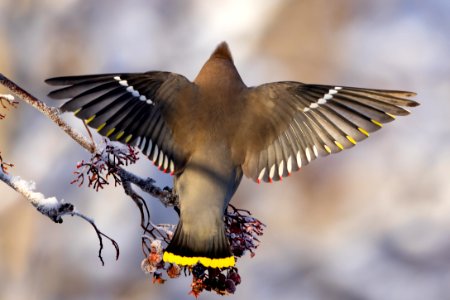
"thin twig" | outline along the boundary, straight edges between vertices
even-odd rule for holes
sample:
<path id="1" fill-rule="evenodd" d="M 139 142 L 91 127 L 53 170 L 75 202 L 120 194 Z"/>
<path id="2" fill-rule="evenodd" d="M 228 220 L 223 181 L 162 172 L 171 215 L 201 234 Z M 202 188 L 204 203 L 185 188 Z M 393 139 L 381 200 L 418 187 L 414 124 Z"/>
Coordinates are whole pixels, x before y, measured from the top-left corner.
<path id="1" fill-rule="evenodd" d="M 95 145 L 95 142 L 91 131 L 87 125 L 87 122 L 85 121 L 83 121 L 83 124 L 89 136 L 89 138 L 91 142 L 91 143 Z"/>
<path id="2" fill-rule="evenodd" d="M 137 206 L 140 212 L 141 218 L 141 226 L 145 233 L 146 231 L 147 233 L 150 222 L 149 224 L 150 217 L 150 212 L 144 200 L 140 195 L 136 193 L 132 187 L 130 182 L 128 181 L 123 181 L 122 179 L 122 182 L 123 188 L 125 192 L 134 202 Z"/>
<path id="3" fill-rule="evenodd" d="M 8 174 L 8 168 L 10 168 L 14 167 L 14 164 L 9 163 L 4 161 L 0 151 L 0 171 L 6 174 Z"/>
<path id="4" fill-rule="evenodd" d="M 16 101 L 12 95 L 8 94 L 0 94 L 0 108 L 6 109 L 7 111 L 8 107 L 16 108 L 19 102 Z M 0 120 L 4 119 L 5 117 L 5 115 L 1 114 L 0 115 Z"/>
<path id="5" fill-rule="evenodd" d="M 99 249 L 98 256 L 103 266 L 105 265 L 102 255 L 103 245 L 103 241 L 102 237 L 104 237 L 110 241 L 114 247 L 116 251 L 116 260 L 120 259 L 119 258 L 120 252 L 118 243 L 113 239 L 99 230 L 94 221 L 94 220 L 88 217 L 83 214 L 76 211 L 75 211 L 64 213 L 70 215 L 79 217 L 88 222 L 94 229 L 98 237 L 98 238 L 100 245 Z"/>

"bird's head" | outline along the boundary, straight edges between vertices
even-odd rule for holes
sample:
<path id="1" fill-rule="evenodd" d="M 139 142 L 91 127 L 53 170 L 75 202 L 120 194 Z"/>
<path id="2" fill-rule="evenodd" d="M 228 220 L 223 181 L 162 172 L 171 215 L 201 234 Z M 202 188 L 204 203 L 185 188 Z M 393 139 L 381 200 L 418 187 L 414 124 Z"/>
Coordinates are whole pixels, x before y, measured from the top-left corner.
<path id="1" fill-rule="evenodd" d="M 228 44 L 224 41 L 219 44 L 211 55 L 209 60 L 218 58 L 219 59 L 223 59 L 228 60 L 233 63 L 233 59 Z"/>
<path id="2" fill-rule="evenodd" d="M 231 52 L 226 42 L 221 42 L 216 48 L 208 60 L 204 65 L 197 76 L 194 82 L 199 85 L 204 87 L 209 86 L 215 88 L 215 85 L 220 84 L 229 88 L 237 87 L 241 87 L 243 84 L 242 80 L 236 68 L 232 57 Z"/>

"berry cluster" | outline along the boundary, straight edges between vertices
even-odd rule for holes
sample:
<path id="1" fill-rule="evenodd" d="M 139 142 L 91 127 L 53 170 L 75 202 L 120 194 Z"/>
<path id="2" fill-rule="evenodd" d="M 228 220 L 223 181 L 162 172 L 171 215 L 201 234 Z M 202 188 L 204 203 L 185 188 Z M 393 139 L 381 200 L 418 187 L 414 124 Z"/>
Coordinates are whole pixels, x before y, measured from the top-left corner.
<path id="1" fill-rule="evenodd" d="M 260 242 L 257 237 L 262 235 L 265 225 L 257 219 L 251 216 L 251 214 L 248 210 L 239 209 L 229 204 L 225 216 L 226 233 L 233 253 L 235 257 L 242 257 L 248 250 L 250 253 L 251 258 L 256 254 L 254 252 L 259 245 Z"/>
<path id="2" fill-rule="evenodd" d="M 166 281 L 163 277 L 162 270 L 166 270 L 167 275 L 171 278 L 175 278 L 180 275 L 181 269 L 179 266 L 172 264 L 166 268 L 166 266 L 162 259 L 163 253 L 162 241 L 157 239 L 152 241 L 150 245 L 150 252 L 146 258 L 142 261 L 141 266 L 142 270 L 147 274 L 152 274 L 153 279 L 153 283 L 157 283 L 162 284 Z"/>
<path id="3" fill-rule="evenodd" d="M 179 277 L 182 271 L 186 277 L 192 275 L 192 281 L 190 294 L 197 297 L 204 291 L 213 291 L 221 295 L 233 294 L 236 290 L 236 286 L 242 282 L 237 267 L 219 269 L 215 268 L 208 268 L 199 263 L 193 266 L 180 267 L 175 264 L 166 264 L 162 259 L 164 249 L 163 242 L 171 242 L 167 239 L 155 239 L 148 237 L 151 241 L 150 248 L 148 255 L 142 262 L 141 266 L 144 272 L 152 275 L 153 283 L 164 283 L 166 280 L 163 273 L 165 272 L 169 278 L 175 278 Z M 257 219 L 251 216 L 250 212 L 246 210 L 238 209 L 229 204 L 224 219 L 226 227 L 226 232 L 233 254 L 236 259 L 241 257 L 249 250 L 251 258 L 255 255 L 255 251 L 259 244 L 257 237 L 263 234 L 264 224 Z M 171 229 L 167 237 L 171 237 Z M 162 226 L 158 228 L 164 229 Z"/>
<path id="4" fill-rule="evenodd" d="M 197 264 L 191 268 L 191 272 L 193 277 L 193 281 L 191 285 L 191 290 L 189 293 L 197 298 L 203 290 L 210 291 L 215 291 L 217 294 L 222 295 L 233 294 L 236 290 L 236 285 L 241 284 L 241 278 L 238 272 L 238 269 L 234 267 L 228 268 L 223 269 L 223 270 L 215 268 L 207 268 L 200 264 Z"/>
<path id="5" fill-rule="evenodd" d="M 71 181 L 71 185 L 77 182 L 78 186 L 82 186 L 87 176 L 88 181 L 88 187 L 92 187 L 97 191 L 107 185 L 109 184 L 108 179 L 111 175 L 113 177 L 115 186 L 120 185 L 121 181 L 118 173 L 119 167 L 134 164 L 138 159 L 138 151 L 134 148 L 128 145 L 126 146 L 116 146 L 105 141 L 106 145 L 102 152 L 93 154 L 89 161 L 82 161 L 77 163 L 77 171 L 73 172 L 77 177 Z"/>

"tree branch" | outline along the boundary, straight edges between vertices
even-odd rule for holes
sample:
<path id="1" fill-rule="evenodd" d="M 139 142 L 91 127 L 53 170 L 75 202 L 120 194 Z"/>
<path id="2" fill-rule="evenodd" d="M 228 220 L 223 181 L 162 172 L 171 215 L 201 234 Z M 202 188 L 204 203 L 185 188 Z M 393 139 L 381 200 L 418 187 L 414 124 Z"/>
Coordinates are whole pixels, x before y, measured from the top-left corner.
<path id="1" fill-rule="evenodd" d="M 0 84 L 4 86 L 8 89 L 15 94 L 25 102 L 35 108 L 51 120 L 63 130 L 74 140 L 80 145 L 91 153 L 94 153 L 96 150 L 96 145 L 87 139 L 77 132 L 60 117 L 61 111 L 57 108 L 49 107 L 43 102 L 36 98 L 13 82 L 2 74 L 0 72 Z"/>
<path id="2" fill-rule="evenodd" d="M 147 193 L 153 197 L 158 199 L 166 207 L 171 207 L 179 205 L 178 198 L 168 186 L 162 189 L 154 185 L 155 181 L 151 178 L 147 178 L 145 179 L 127 171 L 121 168 L 120 167 L 118 174 L 123 182 L 133 183 L 137 186 L 143 191 Z"/>

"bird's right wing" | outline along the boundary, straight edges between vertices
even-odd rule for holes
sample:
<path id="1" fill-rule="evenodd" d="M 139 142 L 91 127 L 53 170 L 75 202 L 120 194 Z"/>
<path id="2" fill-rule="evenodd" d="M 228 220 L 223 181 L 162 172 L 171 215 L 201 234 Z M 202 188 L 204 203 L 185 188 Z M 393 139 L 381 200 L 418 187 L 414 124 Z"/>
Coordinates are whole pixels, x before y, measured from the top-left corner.
<path id="1" fill-rule="evenodd" d="M 61 111 L 73 111 L 78 118 L 85 120 L 88 125 L 110 139 L 137 146 L 162 170 L 173 173 L 181 167 L 185 160 L 183 149 L 179 149 L 173 139 L 172 130 L 172 123 L 176 121 L 178 103 L 184 100 L 182 96 L 187 97 L 195 93 L 195 85 L 183 76 L 175 73 L 154 71 L 143 73 L 121 73 L 62 77 L 47 79 L 46 82 L 51 85 L 67 86 L 50 92 L 49 97 L 56 99 L 70 99 L 61 106 Z"/>
<path id="2" fill-rule="evenodd" d="M 309 163 L 317 157 L 339 152 L 354 145 L 358 141 L 365 139 L 372 132 L 381 128 L 382 124 L 394 120 L 395 116 L 410 114 L 403 107 L 413 107 L 419 103 L 405 98 L 416 95 L 411 92 L 307 84 L 296 82 L 276 82 L 250 88 L 244 99 L 246 108 L 237 141 L 239 149 L 245 149 L 243 164 L 243 170 L 245 175 L 258 182 L 263 181 L 269 182 L 279 180 Z"/>

